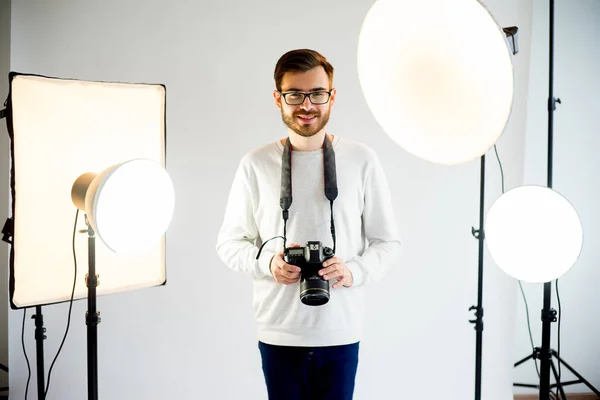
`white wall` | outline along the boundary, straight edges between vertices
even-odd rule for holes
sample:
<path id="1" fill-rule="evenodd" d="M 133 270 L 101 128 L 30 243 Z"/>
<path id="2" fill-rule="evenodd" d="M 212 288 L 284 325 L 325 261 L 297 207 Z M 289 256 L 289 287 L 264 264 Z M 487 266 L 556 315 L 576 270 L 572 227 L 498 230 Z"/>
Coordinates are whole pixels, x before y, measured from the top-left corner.
<path id="1" fill-rule="evenodd" d="M 372 0 L 290 1 L 173 1 L 167 6 L 163 1 L 116 1 L 100 3 L 59 0 L 14 3 L 12 13 L 12 70 L 83 79 L 165 83 L 167 87 L 168 147 L 169 170 L 176 184 L 178 208 L 169 235 L 167 286 L 99 298 L 102 321 L 99 327 L 99 367 L 100 397 L 112 399 L 266 399 L 254 329 L 250 280 L 223 267 L 213 248 L 230 184 L 239 160 L 250 149 L 286 135 L 278 111 L 272 103 L 272 72 L 277 58 L 290 48 L 309 47 L 323 52 L 336 68 L 337 101 L 330 124 L 330 132 L 366 142 L 378 152 L 391 183 L 396 212 L 405 243 L 402 261 L 386 280 L 370 290 L 368 326 L 362 349 L 355 399 L 412 398 L 423 397 L 462 400 L 473 396 L 475 335 L 467 308 L 476 302 L 477 243 L 469 230 L 478 223 L 479 161 L 451 168 L 428 164 L 406 154 L 389 140 L 369 113 L 361 93 L 356 70 L 356 48 L 360 24 Z M 487 400 L 509 400 L 512 396 L 512 359 L 505 349 L 514 348 L 516 285 L 495 268 L 487 255 L 485 284 L 484 395 Z M 521 52 L 515 59 L 517 86 L 515 108 L 508 129 L 499 144 L 509 188 L 521 183 L 528 79 L 531 1 L 491 0 L 486 3 L 503 26 L 516 25 L 521 29 Z M 49 399 L 80 399 L 86 394 L 84 302 L 75 304 L 70 333 L 52 376 Z M 20 312 L 10 312 L 11 384 L 15 398 L 21 398 L 28 373 L 20 348 Z M 62 336 L 67 313 L 66 304 L 43 309 L 47 328 L 46 357 L 48 367 Z M 495 161 L 489 156 L 487 208 L 500 192 L 500 177 Z M 28 321 L 26 339 L 30 357 L 34 356 L 33 324 Z M 236 101 L 240 92 L 249 96 Z"/>
<path id="2" fill-rule="evenodd" d="M 0 363 L 10 368 L 9 363 L 9 330 L 8 311 L 9 307 L 8 302 L 8 255 L 9 245 L 0 241 Z M 4 109 L 4 103 L 8 93 L 8 75 L 10 68 L 10 58 L 11 2 L 8 0 L 0 0 L 0 109 Z M 8 172 L 9 158 L 9 140 L 6 127 L 6 119 L 0 120 L 0 161 L 5 167 L 0 175 L 0 188 L 9 188 L 9 176 Z M 6 194 L 0 197 L 0 210 L 9 210 L 9 198 Z M 0 371 L 0 387 L 4 387 L 8 386 L 9 380 L 8 374 L 4 371 Z M 0 224 L 3 225 L 8 214 L 0 213 Z"/>
<path id="3" fill-rule="evenodd" d="M 584 245 L 578 262 L 558 283 L 563 315 L 561 326 L 561 357 L 600 390 L 600 371 L 598 367 L 600 323 L 597 317 L 600 313 L 600 305 L 597 294 L 597 284 L 600 280 L 599 260 L 600 222 L 598 179 L 600 160 L 597 154 L 600 138 L 598 131 L 600 124 L 600 82 L 598 75 L 600 60 L 600 1 L 596 0 L 556 1 L 555 18 L 554 96 L 562 100 L 554 114 L 554 149 L 553 188 L 570 200 L 580 215 L 584 231 Z M 534 0 L 533 37 L 525 161 L 525 183 L 547 185 L 547 110 L 549 66 L 548 62 L 549 14 L 549 1 Z M 530 310 L 534 344 L 541 347 L 541 328 L 540 311 L 542 307 L 543 291 L 542 285 L 523 284 Z M 525 306 L 519 297 L 517 328 L 517 360 L 531 353 L 531 348 L 526 321 Z M 531 361 L 515 369 L 515 379 L 520 382 L 535 383 L 538 376 Z M 558 324 L 553 323 L 552 347 L 558 351 L 557 331 Z M 580 392 L 590 391 L 584 385 L 570 386 L 569 391 Z M 575 377 L 563 367 L 563 380 L 571 380 Z M 552 306 L 558 311 L 557 298 L 553 284 Z M 532 390 L 522 389 L 518 392 L 528 393 Z"/>

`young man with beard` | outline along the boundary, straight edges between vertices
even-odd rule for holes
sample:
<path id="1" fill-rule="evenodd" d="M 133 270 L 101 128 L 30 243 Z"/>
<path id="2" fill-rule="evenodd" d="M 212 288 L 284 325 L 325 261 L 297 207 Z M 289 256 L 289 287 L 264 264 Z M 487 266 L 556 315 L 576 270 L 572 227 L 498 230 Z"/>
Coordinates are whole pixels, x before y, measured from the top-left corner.
<path id="1" fill-rule="evenodd" d="M 363 144 L 328 133 L 325 129 L 337 95 L 333 84 L 333 67 L 322 55 L 312 50 L 300 49 L 287 52 L 277 62 L 274 74 L 276 88 L 273 92 L 274 100 L 288 129 L 287 137 L 251 151 L 241 161 L 233 182 L 217 244 L 217 251 L 222 261 L 233 270 L 242 271 L 253 277 L 254 287 L 253 303 L 258 331 L 258 344 L 262 360 L 262 367 L 270 400 L 349 400 L 353 397 L 364 314 L 364 286 L 382 278 L 387 269 L 396 262 L 401 246 L 386 178 L 375 152 Z M 300 300 L 300 268 L 285 261 L 283 239 L 268 240 L 285 234 L 287 247 L 306 246 L 308 241 L 318 241 L 335 250 L 335 255 L 325 261 L 319 275 L 330 283 L 330 299 L 325 305 L 308 306 Z M 282 166 L 283 162 L 291 164 L 291 203 L 285 226 L 282 209 Z M 333 201 L 325 194 L 326 174 L 331 163 L 325 155 L 326 149 L 334 154 L 338 193 Z M 291 160 L 283 158 L 287 151 Z"/>

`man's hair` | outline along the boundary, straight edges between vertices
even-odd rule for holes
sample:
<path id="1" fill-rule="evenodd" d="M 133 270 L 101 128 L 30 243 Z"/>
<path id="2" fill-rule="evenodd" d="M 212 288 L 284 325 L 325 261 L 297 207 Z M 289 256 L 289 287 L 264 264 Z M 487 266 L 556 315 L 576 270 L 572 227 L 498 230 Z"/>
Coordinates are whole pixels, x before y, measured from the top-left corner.
<path id="1" fill-rule="evenodd" d="M 281 85 L 283 77 L 286 72 L 305 72 L 319 66 L 322 66 L 327 74 L 331 85 L 333 81 L 333 76 L 334 70 L 333 66 L 329 63 L 325 57 L 315 50 L 307 49 L 295 49 L 287 52 L 281 56 L 276 65 L 274 73 L 274 77 L 277 90 L 281 92 L 282 88 Z"/>

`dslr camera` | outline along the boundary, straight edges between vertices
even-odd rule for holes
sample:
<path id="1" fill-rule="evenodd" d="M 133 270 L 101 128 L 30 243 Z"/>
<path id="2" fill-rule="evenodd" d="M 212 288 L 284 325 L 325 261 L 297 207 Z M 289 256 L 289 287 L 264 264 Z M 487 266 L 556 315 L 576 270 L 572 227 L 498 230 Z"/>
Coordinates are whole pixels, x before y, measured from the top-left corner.
<path id="1" fill-rule="evenodd" d="M 322 263 L 328 259 L 332 258 L 334 254 L 332 249 L 322 245 L 321 241 L 308 241 L 306 247 L 289 247 L 284 250 L 284 259 L 287 263 L 301 268 L 300 291 L 300 299 L 304 305 L 317 306 L 326 304 L 329 300 L 330 294 L 329 282 L 319 275 L 318 271 L 323 268 Z"/>

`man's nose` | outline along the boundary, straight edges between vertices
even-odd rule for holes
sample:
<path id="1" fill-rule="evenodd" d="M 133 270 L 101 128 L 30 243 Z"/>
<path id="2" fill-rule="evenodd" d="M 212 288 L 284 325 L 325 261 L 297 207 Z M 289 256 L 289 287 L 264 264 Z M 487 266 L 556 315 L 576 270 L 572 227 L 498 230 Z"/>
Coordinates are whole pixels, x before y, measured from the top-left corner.
<path id="1" fill-rule="evenodd" d="M 303 103 L 299 106 L 304 110 L 308 110 L 312 109 L 313 105 L 310 100 L 309 97 L 310 96 L 305 96 Z"/>

